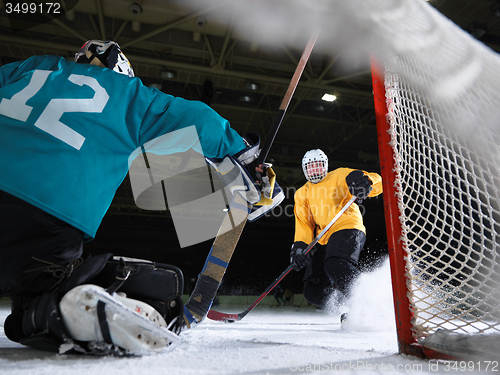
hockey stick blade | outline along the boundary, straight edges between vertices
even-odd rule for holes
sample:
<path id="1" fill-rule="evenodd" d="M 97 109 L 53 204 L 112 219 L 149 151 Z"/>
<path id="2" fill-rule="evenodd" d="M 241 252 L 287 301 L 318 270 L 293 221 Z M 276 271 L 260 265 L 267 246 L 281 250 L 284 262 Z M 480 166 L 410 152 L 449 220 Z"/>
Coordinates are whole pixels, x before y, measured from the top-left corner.
<path id="1" fill-rule="evenodd" d="M 272 289 L 294 268 L 290 265 L 253 303 L 244 311 L 238 314 L 234 314 L 219 312 L 211 309 L 206 316 L 210 319 L 216 321 L 232 322 L 239 321 L 244 317 L 266 296 L 267 296 Z M 357 197 L 353 196 L 342 208 L 323 230 L 312 240 L 305 250 L 305 254 L 308 254 L 311 250 L 331 227 L 355 201 Z"/>
<path id="2" fill-rule="evenodd" d="M 222 321 L 228 323 L 232 323 L 236 321 L 238 321 L 242 319 L 239 314 L 224 313 L 213 310 L 210 310 L 207 315 L 208 318 L 215 321 Z"/>
<path id="3" fill-rule="evenodd" d="M 184 322 L 187 328 L 193 327 L 200 323 L 207 315 L 209 311 L 230 260 L 238 242 L 251 210 L 251 205 L 249 208 L 246 202 L 238 203 L 233 201 L 239 198 L 239 194 L 236 194 L 230 205 L 229 212 L 233 211 L 235 215 L 242 216 L 237 222 L 239 223 L 230 230 L 226 232 L 221 231 L 222 227 L 219 231 L 222 235 L 218 234 L 213 244 L 202 271 L 199 276 L 194 289 L 184 307 Z M 319 33 L 319 29 L 313 33 L 306 46 L 292 78 L 286 93 L 257 160 L 257 165 L 262 164 L 267 156 L 287 109 L 315 43 Z M 230 223 L 233 224 L 232 218 Z"/>

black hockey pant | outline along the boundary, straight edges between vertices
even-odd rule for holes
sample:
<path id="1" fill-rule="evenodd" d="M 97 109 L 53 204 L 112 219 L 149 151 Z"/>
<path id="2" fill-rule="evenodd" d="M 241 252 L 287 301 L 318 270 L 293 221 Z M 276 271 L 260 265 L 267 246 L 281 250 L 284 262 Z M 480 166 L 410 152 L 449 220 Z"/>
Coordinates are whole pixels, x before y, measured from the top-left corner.
<path id="1" fill-rule="evenodd" d="M 65 266 L 82 256 L 83 235 L 81 231 L 45 212 L 9 194 L 0 191 L 0 296 L 14 296 L 21 293 L 27 298 L 43 293 L 55 284 L 60 270 L 57 266 Z"/>
<path id="2" fill-rule="evenodd" d="M 341 294 L 341 303 L 350 297 L 351 290 L 354 283 L 361 273 L 357 268 L 359 257 L 364 245 L 366 238 L 365 234 L 361 231 L 356 229 L 340 230 L 333 234 L 326 245 L 316 245 L 316 250 L 311 262 L 306 269 L 304 280 L 304 296 L 308 302 L 320 308 L 326 308 L 328 300 L 334 290 L 338 290 Z"/>

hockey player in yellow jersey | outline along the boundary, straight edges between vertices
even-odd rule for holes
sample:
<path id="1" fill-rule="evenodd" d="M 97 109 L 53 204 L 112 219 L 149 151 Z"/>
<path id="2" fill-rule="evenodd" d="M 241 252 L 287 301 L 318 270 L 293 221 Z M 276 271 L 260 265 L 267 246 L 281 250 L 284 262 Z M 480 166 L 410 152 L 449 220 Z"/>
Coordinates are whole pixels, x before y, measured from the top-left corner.
<path id="1" fill-rule="evenodd" d="M 374 197 L 382 193 L 382 180 L 380 174 L 347 168 L 338 168 L 328 173 L 328 158 L 322 150 L 314 149 L 305 154 L 302 161 L 303 172 L 308 182 L 296 191 L 294 198 L 295 230 L 294 242 L 290 254 L 290 261 L 296 271 L 307 267 L 304 277 L 304 296 L 308 302 L 320 308 L 327 308 L 329 300 L 335 290 L 339 292 L 335 304 L 342 305 L 349 296 L 353 285 L 360 273 L 357 267 L 366 238 L 366 231 L 358 204 L 368 197 Z M 356 200 L 325 234 L 312 251 L 304 255 L 304 251 L 309 243 L 319 234 L 353 196 L 357 196 Z"/>

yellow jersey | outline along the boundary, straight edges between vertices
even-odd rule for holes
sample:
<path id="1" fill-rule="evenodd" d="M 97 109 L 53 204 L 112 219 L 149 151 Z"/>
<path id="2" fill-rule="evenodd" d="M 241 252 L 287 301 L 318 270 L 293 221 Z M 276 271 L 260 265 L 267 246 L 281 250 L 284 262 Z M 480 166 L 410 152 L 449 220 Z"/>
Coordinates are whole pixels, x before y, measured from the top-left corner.
<path id="1" fill-rule="evenodd" d="M 343 168 L 338 168 L 328 173 L 323 180 L 315 184 L 308 181 L 305 185 L 298 189 L 294 196 L 295 232 L 295 236 L 294 241 L 302 241 L 308 244 L 322 231 L 342 208 L 353 197 L 350 193 L 345 179 L 347 175 L 357 169 Z M 345 229 L 358 229 L 366 233 L 366 231 L 360 210 L 357 204 L 353 203 L 318 242 L 323 245 L 327 243 L 330 236 L 335 232 Z M 381 176 L 376 173 L 370 173 L 363 171 L 371 180 L 373 189 L 367 197 L 373 197 L 382 193 L 383 189 Z"/>

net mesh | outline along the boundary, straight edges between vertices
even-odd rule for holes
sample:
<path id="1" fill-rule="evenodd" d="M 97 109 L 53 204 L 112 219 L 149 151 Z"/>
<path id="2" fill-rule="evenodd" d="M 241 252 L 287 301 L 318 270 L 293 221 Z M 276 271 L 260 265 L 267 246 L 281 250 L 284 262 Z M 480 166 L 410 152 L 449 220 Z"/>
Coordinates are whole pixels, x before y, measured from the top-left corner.
<path id="1" fill-rule="evenodd" d="M 433 31 L 431 42 L 411 50 L 401 47 L 398 53 L 398 35 L 390 35 L 397 39 L 392 45 L 393 55 L 384 58 L 386 93 L 391 136 L 396 166 L 396 187 L 403 231 L 401 240 L 407 252 L 407 265 L 408 293 L 414 314 L 412 331 L 417 340 L 441 329 L 462 334 L 487 333 L 500 334 L 500 137 L 498 91 L 500 76 L 500 61 L 497 55 L 430 8 L 411 1 L 403 1 L 418 10 L 408 18 L 407 25 L 420 29 L 412 23 L 417 22 L 426 35 Z"/>

